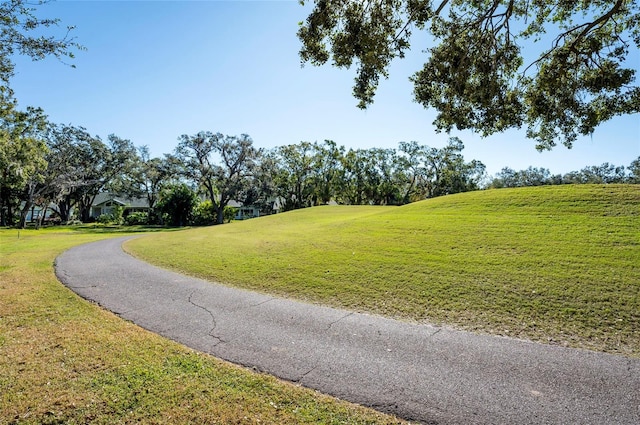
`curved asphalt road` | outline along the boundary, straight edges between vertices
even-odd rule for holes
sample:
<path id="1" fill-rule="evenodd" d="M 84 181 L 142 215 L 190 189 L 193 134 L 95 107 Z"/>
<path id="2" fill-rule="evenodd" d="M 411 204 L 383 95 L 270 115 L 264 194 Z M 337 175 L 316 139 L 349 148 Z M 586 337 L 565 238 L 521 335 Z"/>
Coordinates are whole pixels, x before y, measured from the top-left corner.
<path id="1" fill-rule="evenodd" d="M 63 283 L 80 295 L 147 329 L 196 349 L 350 401 L 369 406 L 411 420 L 434 424 L 640 424 L 640 360 L 581 350 L 563 348 L 504 338 L 479 335 L 426 325 L 409 324 L 378 317 L 312 305 L 231 288 L 166 271 L 137 260 L 122 251 L 121 244 L 127 238 L 117 238 L 76 247 L 62 254 L 56 261 L 56 274 Z"/>

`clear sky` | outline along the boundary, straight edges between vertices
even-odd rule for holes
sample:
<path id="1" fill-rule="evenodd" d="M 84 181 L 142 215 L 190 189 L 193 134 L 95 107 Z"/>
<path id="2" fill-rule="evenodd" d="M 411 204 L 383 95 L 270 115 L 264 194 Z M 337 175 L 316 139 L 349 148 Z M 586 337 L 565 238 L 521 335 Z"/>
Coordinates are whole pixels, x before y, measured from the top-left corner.
<path id="1" fill-rule="evenodd" d="M 414 141 L 434 147 L 444 147 L 449 135 L 436 133 L 432 124 L 436 113 L 412 102 L 412 84 L 407 79 L 424 64 L 424 45 L 416 44 L 408 57 L 392 65 L 389 79 L 381 81 L 374 104 L 364 111 L 357 108 L 351 93 L 355 70 L 341 70 L 330 67 L 301 66 L 298 54 L 300 43 L 296 36 L 299 22 L 305 19 L 311 9 L 292 1 L 58 1 L 39 7 L 39 15 L 61 18 L 61 34 L 67 25 L 74 25 L 76 41 L 88 49 L 76 54 L 75 69 L 52 59 L 35 62 L 25 59 L 17 59 L 17 74 L 11 82 L 21 107 L 42 106 L 52 122 L 82 126 L 105 140 L 110 133 L 129 139 L 137 146 L 148 145 L 153 157 L 172 152 L 180 135 L 206 130 L 232 135 L 249 134 L 257 147 L 269 148 L 306 141 L 312 142 L 330 139 L 347 148 L 397 148 L 399 141 Z M 627 166 L 640 155 L 640 115 L 617 118 L 601 126 L 591 137 L 581 138 L 570 151 L 562 145 L 549 152 L 536 152 L 534 141 L 525 139 L 525 129 L 483 138 L 469 132 L 451 132 L 465 143 L 465 160 L 477 159 L 484 163 L 490 175 L 507 166 L 517 170 L 531 166 L 548 168 L 553 173 L 562 173 L 605 162 Z M 640 59 L 636 53 L 631 61 L 640 69 Z"/>

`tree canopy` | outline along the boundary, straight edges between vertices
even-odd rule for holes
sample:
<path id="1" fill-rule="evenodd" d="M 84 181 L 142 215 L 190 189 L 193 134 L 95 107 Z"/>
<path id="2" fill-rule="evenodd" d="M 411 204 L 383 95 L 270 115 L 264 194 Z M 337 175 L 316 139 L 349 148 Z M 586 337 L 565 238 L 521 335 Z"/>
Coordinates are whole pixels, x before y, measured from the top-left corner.
<path id="1" fill-rule="evenodd" d="M 70 26 L 66 27 L 63 35 L 56 34 L 52 35 L 49 30 L 56 32 L 56 28 L 60 25 L 60 20 L 56 18 L 41 18 L 36 15 L 36 6 L 49 2 L 46 0 L 41 0 L 34 2 L 26 0 L 8 0 L 0 2 L 0 122 L 11 122 L 20 123 L 19 118 L 25 118 L 15 111 L 16 101 L 9 83 L 14 74 L 16 56 L 26 56 L 35 61 L 50 57 L 54 57 L 63 62 L 73 59 L 75 50 L 84 50 L 83 46 L 77 43 L 71 33 L 74 28 Z"/>
<path id="2" fill-rule="evenodd" d="M 48 56 L 52 56 L 62 61 L 73 58 L 75 49 L 84 49 L 69 35 L 74 27 L 68 26 L 63 36 L 45 34 L 45 29 L 59 26 L 61 20 L 54 18 L 41 18 L 35 15 L 36 6 L 49 2 L 44 0 L 32 2 L 25 0 L 8 0 L 0 2 L 0 79 L 5 86 L 14 72 L 14 60 L 16 54 L 30 57 L 34 60 L 41 60 Z"/>
<path id="3" fill-rule="evenodd" d="M 187 178 L 197 183 L 197 186 L 202 187 L 208 198 L 216 210 L 216 220 L 218 224 L 222 224 L 224 219 L 224 210 L 229 202 L 243 196 L 249 187 L 250 182 L 260 151 L 253 147 L 253 141 L 246 133 L 239 136 L 226 136 L 208 131 L 202 131 L 194 135 L 180 135 L 178 147 L 176 149 L 176 158 L 182 165 L 182 174 Z"/>
<path id="4" fill-rule="evenodd" d="M 430 34 L 435 44 L 425 52 L 425 65 L 412 76 L 415 101 L 438 111 L 434 124 L 439 131 L 472 129 L 485 136 L 513 128 L 527 127 L 527 136 L 535 140 L 539 149 L 550 149 L 559 142 L 570 148 L 579 135 L 590 135 L 598 125 L 618 115 L 640 113 L 640 88 L 634 84 L 637 64 L 626 64 L 631 50 L 640 48 L 640 6 L 635 0 L 566 0 L 555 2 L 540 0 L 316 0 L 313 9 L 297 33 L 302 43 L 300 56 L 303 63 L 322 65 L 330 61 L 336 67 L 349 68 L 356 62 L 357 68 L 353 93 L 361 109 L 372 103 L 380 78 L 386 78 L 392 60 L 403 57 L 411 47 L 412 33 L 416 30 Z"/>

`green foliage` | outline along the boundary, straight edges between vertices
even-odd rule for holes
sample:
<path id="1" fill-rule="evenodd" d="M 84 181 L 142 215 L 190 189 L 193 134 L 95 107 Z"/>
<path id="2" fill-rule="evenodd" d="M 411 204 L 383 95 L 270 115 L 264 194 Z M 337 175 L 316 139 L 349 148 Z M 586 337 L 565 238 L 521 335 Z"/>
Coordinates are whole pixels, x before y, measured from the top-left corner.
<path id="1" fill-rule="evenodd" d="M 238 211 L 238 209 L 234 207 L 228 206 L 227 205 L 224 209 L 224 220 L 227 222 L 231 222 L 235 217 Z"/>
<path id="2" fill-rule="evenodd" d="M 327 140 L 322 144 L 305 142 L 279 147 L 271 154 L 276 165 L 274 181 L 275 193 L 284 201 L 284 210 L 289 210 L 325 204 L 335 201 L 342 204 L 399 205 L 427 198 L 477 189 L 480 180 L 484 174 L 484 165 L 478 161 L 465 162 L 461 153 L 464 146 L 458 138 L 451 138 L 447 146 L 441 149 L 420 145 L 416 142 L 400 142 L 398 150 L 373 148 L 345 151 L 343 146 L 337 146 L 333 141 Z"/>
<path id="3" fill-rule="evenodd" d="M 239 197 L 248 190 L 256 163 L 262 152 L 253 147 L 253 141 L 250 136 L 243 134 L 239 136 L 225 136 L 220 133 L 215 133 L 202 131 L 193 136 L 183 135 L 179 138 L 180 142 L 176 150 L 177 159 L 182 163 L 183 173 L 203 189 L 206 195 L 215 207 L 217 224 L 222 224 L 224 220 L 224 209 L 231 200 L 243 201 Z M 219 162 L 215 162 L 215 156 L 220 158 Z"/>
<path id="4" fill-rule="evenodd" d="M 112 189 L 118 193 L 126 195 L 132 198 L 146 198 L 149 207 L 153 212 L 163 187 L 176 179 L 178 174 L 178 168 L 173 158 L 169 156 L 165 156 L 165 158 L 151 158 L 148 147 L 144 146 L 137 148 L 138 155 L 132 155 L 131 161 L 126 173 L 116 175 L 109 185 Z M 155 218 L 152 213 L 151 222 Z"/>
<path id="5" fill-rule="evenodd" d="M 51 125 L 47 137 L 47 143 L 49 151 L 46 158 L 49 164 L 46 170 L 44 180 L 41 186 L 42 193 L 48 202 L 53 202 L 57 203 L 58 212 L 64 222 L 68 220 L 71 209 L 76 209 L 80 219 L 84 222 L 88 222 L 90 217 L 90 208 L 97 194 L 102 191 L 110 189 L 110 185 L 119 178 L 129 174 L 136 162 L 137 152 L 132 142 L 114 135 L 109 135 L 107 143 L 103 142 L 100 137 L 90 135 L 84 128 L 67 125 Z"/>
<path id="6" fill-rule="evenodd" d="M 460 139 L 452 137 L 446 146 L 440 149 L 421 146 L 416 142 L 400 142 L 400 149 L 409 180 L 404 196 L 403 203 L 450 194 L 477 190 L 479 186 L 479 181 L 484 177 L 485 165 L 475 160 L 466 164 L 461 153 L 465 146 Z"/>
<path id="7" fill-rule="evenodd" d="M 360 205 L 364 204 L 385 205 L 401 205 L 405 198 L 404 193 L 410 178 L 406 169 L 407 161 L 393 149 L 384 149 L 375 148 L 371 149 L 351 149 L 342 157 L 342 174 L 339 182 L 336 200 L 342 204 Z"/>
<path id="8" fill-rule="evenodd" d="M 167 217 L 167 224 L 174 226 L 185 226 L 189 224 L 192 218 L 193 211 L 198 202 L 197 194 L 186 185 L 184 183 L 167 187 L 162 194 L 158 206 L 158 210 Z"/>
<path id="9" fill-rule="evenodd" d="M 114 222 L 114 218 L 112 214 L 100 214 L 96 219 L 96 223 L 103 224 L 109 224 Z"/>
<path id="10" fill-rule="evenodd" d="M 46 117 L 41 109 L 29 107 L 26 112 L 17 110 L 17 101 L 9 85 L 10 80 L 14 73 L 16 55 L 23 55 L 38 61 L 52 55 L 60 60 L 73 57 L 73 50 L 84 49 L 69 37 L 71 27 L 67 28 L 66 33 L 60 38 L 47 34 L 47 30 L 58 25 L 59 19 L 43 19 L 36 16 L 36 4 L 23 0 L 0 1 L 0 128 L 2 133 L 0 137 L 0 225 L 13 225 L 16 217 L 20 215 L 20 226 L 25 227 L 26 211 L 37 202 L 40 206 L 48 204 L 41 198 L 47 195 L 42 188 L 45 181 L 47 164 L 45 158 L 46 149 L 42 141 L 46 125 Z M 18 207 L 22 202 L 24 208 L 18 213 Z"/>
<path id="11" fill-rule="evenodd" d="M 113 213 L 112 211 L 113 220 L 114 224 L 121 225 L 125 222 L 123 217 L 124 211 L 125 210 L 124 206 L 118 205 L 113 207 Z"/>
<path id="12" fill-rule="evenodd" d="M 578 171 L 574 171 L 561 175 L 551 175 L 549 170 L 544 168 L 528 167 L 526 170 L 516 171 L 508 167 L 503 168 L 493 179 L 490 185 L 491 188 L 518 187 L 566 184 L 599 184 L 640 183 L 640 179 L 637 178 L 637 164 L 640 163 L 640 157 L 632 162 L 626 170 L 624 166 L 617 166 L 608 163 L 604 163 L 599 166 L 588 166 Z"/>
<path id="13" fill-rule="evenodd" d="M 216 208 L 210 200 L 205 201 L 201 202 L 194 208 L 193 213 L 192 220 L 192 224 L 200 226 L 203 225 L 211 225 L 215 224 L 216 220 Z"/>
<path id="14" fill-rule="evenodd" d="M 401 0 L 352 2 L 316 0 L 313 10 L 297 32 L 302 44 L 300 55 L 303 62 L 321 65 L 331 61 L 334 66 L 345 68 L 358 64 L 353 92 L 361 109 L 371 104 L 380 79 L 388 77 L 388 69 L 394 59 L 401 58 L 410 47 L 414 30 L 429 34 L 436 44 L 429 49 L 426 64 L 412 76 L 415 100 L 426 108 L 433 107 L 439 112 L 434 124 L 439 130 L 449 131 L 453 128 L 474 130 L 485 136 L 511 128 L 527 127 L 527 135 L 536 141 L 538 149 L 550 149 L 559 141 L 570 147 L 579 134 L 588 135 L 601 123 L 621 114 L 632 114 L 640 111 L 640 88 L 634 84 L 637 65 L 626 63 L 631 50 L 640 48 L 640 6 L 633 0 L 570 2 L 531 2 L 527 0 L 502 0 L 489 2 Z"/>
<path id="15" fill-rule="evenodd" d="M 632 162 L 629 166 L 628 169 L 630 173 L 628 180 L 630 184 L 631 183 L 640 184 L 640 156 Z"/>
<path id="16" fill-rule="evenodd" d="M 149 261 L 197 276 L 250 289 L 409 320 L 443 323 L 474 330 L 640 356 L 640 255 L 638 233 L 640 226 L 640 188 L 636 185 L 567 185 L 530 188 L 490 190 L 446 196 L 398 207 L 352 206 L 314 207 L 203 230 L 154 235 L 127 243 L 128 248 Z M 215 238 L 216 244 L 204 243 Z"/>
<path id="17" fill-rule="evenodd" d="M 47 148 L 41 140 L 19 135 L 5 129 L 0 128 L 0 226 L 12 225 L 17 215 L 20 202 L 20 196 L 32 186 L 37 184 L 42 178 L 41 171 L 47 167 L 45 156 L 47 152 Z"/>
<path id="18" fill-rule="evenodd" d="M 73 50 L 84 50 L 82 46 L 75 42 L 70 36 L 73 27 L 67 27 L 65 35 L 60 37 L 42 34 L 48 28 L 57 27 L 60 21 L 57 19 L 37 18 L 35 4 L 26 0 L 11 0 L 0 3 L 0 78 L 6 85 L 13 74 L 15 53 L 30 57 L 34 60 L 41 60 L 48 56 L 52 56 L 62 61 L 68 58 L 73 60 L 74 56 Z M 37 4 L 46 3 L 44 1 Z"/>
<path id="19" fill-rule="evenodd" d="M 199 226 L 219 224 L 217 218 L 217 208 L 208 200 L 201 202 L 194 208 L 191 220 L 191 224 Z M 224 220 L 222 221 L 229 223 L 234 219 L 237 213 L 238 209 L 230 206 L 225 206 L 223 216 Z"/>
<path id="20" fill-rule="evenodd" d="M 125 208 L 122 206 L 114 206 L 111 213 L 102 214 L 95 219 L 96 223 L 103 224 L 121 225 L 125 223 L 125 220 L 123 216 Z"/>
<path id="21" fill-rule="evenodd" d="M 129 226 L 138 225 L 144 225 L 149 224 L 149 214 L 146 212 L 134 212 L 127 215 L 124 219 L 124 224 Z"/>
<path id="22" fill-rule="evenodd" d="M 284 209 L 289 210 L 302 208 L 314 205 L 312 198 L 313 190 L 310 186 L 313 156 L 311 143 L 303 141 L 297 144 L 293 144 L 279 147 L 275 150 L 275 161 L 277 165 L 276 173 L 274 179 L 277 195 L 284 200 Z"/>

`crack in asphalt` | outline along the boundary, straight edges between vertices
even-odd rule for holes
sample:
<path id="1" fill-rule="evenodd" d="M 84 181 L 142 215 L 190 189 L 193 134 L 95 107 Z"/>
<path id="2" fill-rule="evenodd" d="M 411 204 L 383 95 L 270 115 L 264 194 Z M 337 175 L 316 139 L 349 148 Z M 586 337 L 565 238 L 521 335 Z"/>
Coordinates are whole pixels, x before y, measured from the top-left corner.
<path id="1" fill-rule="evenodd" d="M 272 301 L 276 299 L 274 298 L 270 298 L 268 299 L 255 304 L 250 305 L 249 308 L 259 307 L 260 306 L 267 303 Z"/>
<path id="2" fill-rule="evenodd" d="M 217 322 L 213 313 L 209 309 L 204 306 L 198 304 L 193 301 L 193 297 L 197 291 L 195 290 L 191 292 L 188 298 L 188 302 L 193 305 L 203 310 L 208 313 L 211 318 L 213 325 L 207 334 L 207 335 L 217 341 L 213 344 L 213 348 L 222 343 L 226 343 L 226 341 L 220 337 L 214 334 L 214 332 L 217 326 Z"/>
<path id="3" fill-rule="evenodd" d="M 305 377 L 307 376 L 319 367 L 319 364 L 317 364 L 315 365 L 307 371 L 301 374 L 300 377 L 295 380 L 292 381 L 293 383 L 300 384 Z"/>
<path id="4" fill-rule="evenodd" d="M 332 327 L 332 326 L 345 319 L 355 314 L 355 312 L 349 312 L 341 317 L 329 323 L 325 330 L 325 331 L 329 331 Z"/>
<path id="5" fill-rule="evenodd" d="M 248 304 L 232 309 L 228 310 L 234 313 L 239 312 L 245 310 L 251 309 L 262 306 L 263 305 L 272 301 L 276 300 L 278 298 L 273 297 L 268 299 L 267 299 L 254 304 Z"/>
<path id="6" fill-rule="evenodd" d="M 320 362 L 315 364 L 315 365 L 305 372 L 304 372 L 296 379 L 291 382 L 299 384 L 310 374 L 314 371 L 320 366 Z M 350 312 L 345 314 L 341 317 L 329 323 L 325 328 L 324 332 L 328 332 L 332 327 L 332 326 L 341 321 L 355 314 L 355 312 Z"/>
<path id="7" fill-rule="evenodd" d="M 100 286 L 98 285 L 77 286 L 74 286 L 68 285 L 66 286 L 72 289 L 84 289 L 97 288 Z"/>

